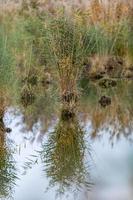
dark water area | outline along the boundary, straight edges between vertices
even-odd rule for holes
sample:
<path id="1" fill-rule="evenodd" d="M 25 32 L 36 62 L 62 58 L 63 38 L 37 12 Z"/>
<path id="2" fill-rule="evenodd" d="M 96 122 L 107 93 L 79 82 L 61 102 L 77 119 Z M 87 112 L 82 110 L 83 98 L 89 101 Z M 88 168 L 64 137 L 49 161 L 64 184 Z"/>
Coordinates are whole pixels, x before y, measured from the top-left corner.
<path id="1" fill-rule="evenodd" d="M 35 99 L 29 103 L 22 101 L 22 99 L 15 104 L 13 100 L 4 110 L 4 119 L 0 121 L 0 199 L 29 200 L 52 200 L 56 199 L 81 200 L 132 200 L 133 192 L 133 103 L 132 99 L 133 95 L 133 84 L 132 80 L 122 80 L 116 81 L 116 84 L 105 83 L 103 84 L 98 81 L 92 81 L 82 80 L 79 86 L 80 98 L 77 107 L 77 112 L 74 117 L 67 120 L 62 119 L 61 114 L 63 107 L 58 96 L 58 92 L 50 85 L 46 88 L 42 90 L 37 90 Z"/>

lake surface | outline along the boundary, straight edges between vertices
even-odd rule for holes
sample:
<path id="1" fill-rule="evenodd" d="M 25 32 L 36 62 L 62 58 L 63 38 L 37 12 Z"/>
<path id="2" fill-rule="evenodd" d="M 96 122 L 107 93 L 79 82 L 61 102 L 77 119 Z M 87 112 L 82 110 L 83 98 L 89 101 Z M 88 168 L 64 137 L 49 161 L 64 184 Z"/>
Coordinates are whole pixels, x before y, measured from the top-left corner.
<path id="1" fill-rule="evenodd" d="M 106 88 L 99 86 L 99 82 L 89 82 L 83 80 L 79 85 L 79 89 L 81 96 L 77 109 L 77 113 L 74 119 L 62 120 L 61 115 L 62 106 L 60 102 L 59 97 L 55 95 L 55 89 L 50 86 L 42 91 L 38 91 L 35 101 L 25 107 L 20 102 L 12 103 L 5 109 L 4 120 L 5 127 L 9 127 L 12 131 L 9 134 L 1 130 L 0 132 L 2 140 L 0 148 L 0 199 L 29 200 L 55 200 L 53 199 L 73 200 L 132 200 L 133 192 L 133 100 L 133 82 L 125 80 L 117 81 L 116 87 L 110 87 Z M 107 96 L 111 98 L 111 104 L 106 106 L 102 106 L 99 101 L 102 96 Z"/>

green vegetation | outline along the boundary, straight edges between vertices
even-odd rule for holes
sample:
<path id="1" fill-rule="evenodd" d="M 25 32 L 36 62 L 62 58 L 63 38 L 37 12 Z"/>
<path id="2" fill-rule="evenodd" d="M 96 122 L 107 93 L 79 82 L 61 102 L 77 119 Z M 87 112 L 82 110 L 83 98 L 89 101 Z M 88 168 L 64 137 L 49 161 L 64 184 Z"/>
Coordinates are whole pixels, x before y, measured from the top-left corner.
<path id="1" fill-rule="evenodd" d="M 44 144 L 43 149 L 41 153 L 42 162 L 44 163 L 44 167 L 46 167 L 45 171 L 47 176 L 50 177 L 50 186 L 54 186 L 58 185 L 58 190 L 59 194 L 64 192 L 69 189 L 74 189 L 75 186 L 80 189 L 84 183 L 89 190 L 91 186 L 91 180 L 86 180 L 89 176 L 89 172 L 88 165 L 84 160 L 84 156 L 86 148 L 85 145 L 84 136 L 84 132 L 80 126 L 78 121 L 76 118 L 76 116 L 71 118 L 70 120 L 64 120 L 61 115 L 60 120 L 60 121 L 59 121 L 54 131 L 49 134 L 48 142 Z"/>
<path id="2" fill-rule="evenodd" d="M 13 6 L 8 10 L 7 14 L 1 14 L 0 35 L 0 58 L 1 56 L 0 65 L 1 70 L 0 77 L 1 85 L 7 83 L 10 87 L 12 84 L 11 90 L 17 89 L 17 85 L 22 88 L 22 93 L 29 90 L 29 80 L 40 82 L 45 75 L 43 75 L 42 71 L 54 75 L 54 77 L 58 82 L 60 90 L 62 96 L 67 96 L 69 95 L 78 96 L 77 85 L 82 69 L 91 61 L 93 61 L 89 70 L 94 74 L 101 72 L 101 68 L 106 73 L 104 66 L 108 67 L 106 64 L 110 57 L 121 58 L 124 64 L 120 66 L 113 64 L 113 67 L 117 68 L 121 71 L 125 70 L 132 65 L 132 27 L 131 22 L 132 16 L 130 13 L 131 7 L 125 3 L 116 5 L 116 7 L 112 7 L 111 13 L 107 13 L 106 8 L 98 1 L 91 1 L 88 10 L 82 10 L 79 6 L 79 9 L 71 9 L 68 15 L 67 8 L 59 8 L 56 4 L 53 10 L 45 10 L 40 11 L 41 2 L 28 1 L 22 1 L 23 3 L 16 8 L 14 2 Z M 97 58 L 100 64 L 103 58 L 103 62 L 100 67 L 94 62 Z M 15 13 L 14 16 L 10 11 L 14 5 Z M 111 19 L 114 13 L 116 18 L 113 24 Z M 121 73 L 132 77 L 132 73 Z M 110 16 L 110 18 L 104 19 L 103 15 Z M 94 13 L 94 11 L 99 11 L 99 13 Z M 32 96 L 31 92 L 28 96 Z M 106 5 L 111 7 L 112 5 Z M 17 81 L 17 79 L 22 81 Z M 13 89 L 14 84 L 15 88 Z"/>
<path id="3" fill-rule="evenodd" d="M 6 31 L 5 25 L 4 24 L 0 24 L 0 93 L 2 97 L 3 93 L 4 93 L 5 97 L 9 92 L 9 91 L 13 90 L 15 81 L 15 70 L 16 72 L 15 61 L 14 56 L 11 50 L 12 43 L 11 42 L 11 35 L 9 35 Z"/>
<path id="4" fill-rule="evenodd" d="M 1 121 L 0 123 L 0 198 L 4 199 L 7 198 L 11 198 L 13 188 L 15 184 L 16 174 L 16 170 L 14 164 L 15 164 L 13 159 L 11 149 L 10 150 L 6 143 L 4 125 L 3 126 Z"/>
<path id="5" fill-rule="evenodd" d="M 99 132 L 106 124 L 107 128 L 111 126 L 110 137 L 111 141 L 115 136 L 118 140 L 122 134 L 130 141 L 130 135 L 132 128 L 132 96 L 127 93 L 132 94 L 132 82 L 122 82 L 117 80 L 120 78 L 133 78 L 133 24 L 132 5 L 123 1 L 112 3 L 108 0 L 106 4 L 99 0 L 90 0 L 86 7 L 80 4 L 72 5 L 67 2 L 63 5 L 58 0 L 54 2 L 37 0 L 23 0 L 18 3 L 16 1 L 6 2 L 0 10 L 0 127 L 0 198 L 9 197 L 12 192 L 16 177 L 14 163 L 10 150 L 6 142 L 5 128 L 3 122 L 4 114 L 8 106 L 18 106 L 23 116 L 23 121 L 25 124 L 22 131 L 33 131 L 40 126 L 41 128 L 37 139 L 41 141 L 44 135 L 56 122 L 57 116 L 60 118 L 54 130 L 49 133 L 49 137 L 41 152 L 42 161 L 46 170 L 46 174 L 50 179 L 50 186 L 54 186 L 59 185 L 59 192 L 63 192 L 73 186 L 82 186 L 83 184 L 89 188 L 92 184 L 87 182 L 89 177 L 88 169 L 85 162 L 85 154 L 86 148 L 84 138 L 85 134 L 76 116 L 78 110 L 84 123 L 90 119 L 93 129 L 89 136 L 94 139 L 101 136 Z M 34 143 L 35 134 L 32 140 Z"/>
<path id="6" fill-rule="evenodd" d="M 0 19 L 0 74 L 1 96 L 5 98 L 10 98 L 15 99 L 14 104 L 20 100 L 24 108 L 29 107 L 29 112 L 33 111 L 34 104 L 37 104 L 38 96 L 43 97 L 43 92 L 45 97 L 45 95 L 48 85 L 53 84 L 55 88 L 55 91 L 60 91 L 60 97 L 58 96 L 58 100 L 65 104 L 65 109 L 73 113 L 78 101 L 80 94 L 83 91 L 77 89 L 77 85 L 79 85 L 79 80 L 85 78 L 86 80 L 90 78 L 97 79 L 103 78 L 102 85 L 105 79 L 112 77 L 119 78 L 123 77 L 132 78 L 133 74 L 132 58 L 133 56 L 132 49 L 132 8 L 130 4 L 122 3 L 121 4 L 117 3 L 114 5 L 108 2 L 106 6 L 102 3 L 96 0 L 91 0 L 88 9 L 83 9 L 79 4 L 77 8 L 70 7 L 69 10 L 67 6 L 63 7 L 58 6 L 58 3 L 52 6 L 50 2 L 46 2 L 44 7 L 42 1 L 28 1 L 24 0 L 21 4 L 16 4 L 13 2 L 8 8 L 8 2 L 4 8 L 6 12 L 1 12 Z M 3 111 L 6 107 L 6 105 L 2 99 L 0 103 Z M 42 89 L 43 87 L 41 95 L 39 92 L 41 87 Z M 56 94 L 53 91 L 53 96 Z"/>

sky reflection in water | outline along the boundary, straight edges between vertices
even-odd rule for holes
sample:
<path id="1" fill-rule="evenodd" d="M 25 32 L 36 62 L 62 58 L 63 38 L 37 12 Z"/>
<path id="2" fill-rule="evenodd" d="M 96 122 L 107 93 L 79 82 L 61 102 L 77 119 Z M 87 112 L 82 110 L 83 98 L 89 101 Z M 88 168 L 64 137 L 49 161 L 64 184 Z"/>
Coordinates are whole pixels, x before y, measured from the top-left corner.
<path id="1" fill-rule="evenodd" d="M 86 89 L 82 86 L 83 94 L 80 101 L 79 113 L 75 116 L 74 120 L 67 121 L 63 121 L 60 116 L 60 110 L 58 102 L 52 102 L 46 105 L 46 102 L 43 102 L 43 96 L 32 105 L 27 108 L 23 108 L 20 106 L 9 107 L 6 111 L 4 121 L 6 126 L 12 129 L 11 133 L 3 133 L 6 138 L 3 145 L 11 149 L 9 157 L 6 149 L 6 168 L 11 169 L 13 174 L 10 179 L 9 174 L 5 171 L 8 177 L 8 183 L 3 179 L 0 187 L 0 198 L 7 199 L 8 195 L 1 192 L 4 191 L 3 187 L 12 189 L 9 192 L 15 200 L 40 200 L 47 199 L 52 200 L 58 197 L 62 199 L 99 200 L 132 200 L 133 172 L 133 166 L 132 123 L 133 114 L 132 111 L 133 106 L 132 101 L 132 84 L 130 81 L 122 92 L 124 83 L 118 83 L 117 87 L 113 89 L 104 90 L 89 82 Z M 110 106 L 102 109 L 98 102 L 101 95 L 110 95 L 112 101 Z M 11 165 L 8 164 L 10 159 L 12 159 Z M 0 166 L 0 172 L 2 172 L 2 167 Z M 2 153 L 1 158 L 5 157 Z M 4 148 L 1 143 L 1 148 Z"/>

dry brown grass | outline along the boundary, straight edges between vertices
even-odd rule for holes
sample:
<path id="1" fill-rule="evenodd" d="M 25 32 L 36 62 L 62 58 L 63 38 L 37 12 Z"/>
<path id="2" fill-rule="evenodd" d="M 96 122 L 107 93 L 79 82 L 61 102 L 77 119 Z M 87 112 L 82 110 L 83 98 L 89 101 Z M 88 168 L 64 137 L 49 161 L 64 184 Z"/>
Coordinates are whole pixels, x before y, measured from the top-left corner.
<path id="1" fill-rule="evenodd" d="M 3 11 L 4 14 L 5 10 L 11 13 L 18 11 L 23 4 L 27 4 L 29 8 L 36 5 L 36 9 L 37 8 L 41 11 L 47 10 L 48 11 L 52 13 L 63 8 L 64 8 L 65 11 L 69 13 L 74 11 L 81 10 L 88 18 L 91 23 L 93 23 L 109 21 L 119 20 L 124 18 L 128 16 L 129 10 L 133 7 L 133 3 L 132 0 L 126 0 L 128 1 L 122 0 L 89 0 L 91 1 L 83 0 L 56 0 L 58 1 L 52 0 L 19 0 L 17 1 L 13 0 L 7 1 L 5 0 L 5 2 L 1 3 L 0 10 L 4 10 Z"/>
<path id="2" fill-rule="evenodd" d="M 113 23 L 122 19 L 128 16 L 128 14 L 130 7 L 128 3 L 124 1 L 120 1 L 116 0 L 112 1 L 105 1 L 95 0 L 91 0 L 90 5 L 88 9 L 90 13 L 91 18 L 91 22 L 94 23 L 100 22 L 103 23 L 107 23 L 111 22 Z"/>

